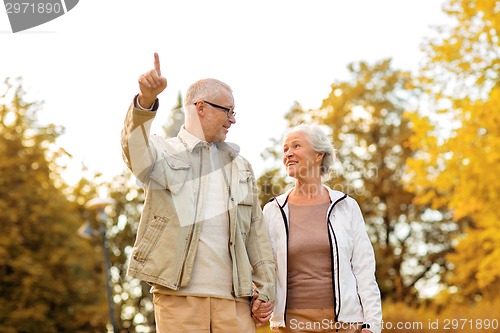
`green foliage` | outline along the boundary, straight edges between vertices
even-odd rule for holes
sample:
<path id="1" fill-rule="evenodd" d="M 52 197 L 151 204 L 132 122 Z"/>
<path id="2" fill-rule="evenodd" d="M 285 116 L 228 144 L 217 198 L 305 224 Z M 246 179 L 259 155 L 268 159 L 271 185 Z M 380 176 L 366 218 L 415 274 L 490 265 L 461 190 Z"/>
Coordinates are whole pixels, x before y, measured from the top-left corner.
<path id="1" fill-rule="evenodd" d="M 0 209 L 1 215 L 0 236 L 0 320 L 3 332 L 15 333 L 32 332 L 87 332 L 104 329 L 106 318 L 102 311 L 105 301 L 104 294 L 95 288 L 102 283 L 102 275 L 98 274 L 100 264 L 95 260 L 92 247 L 77 235 L 76 231 L 83 222 L 78 206 L 67 200 L 64 194 L 64 184 L 60 177 L 57 159 L 64 153 L 54 143 L 63 130 L 53 125 L 43 126 L 37 123 L 36 113 L 41 105 L 27 102 L 20 81 L 5 80 L 6 92 L 0 98 L 0 155 Z"/>

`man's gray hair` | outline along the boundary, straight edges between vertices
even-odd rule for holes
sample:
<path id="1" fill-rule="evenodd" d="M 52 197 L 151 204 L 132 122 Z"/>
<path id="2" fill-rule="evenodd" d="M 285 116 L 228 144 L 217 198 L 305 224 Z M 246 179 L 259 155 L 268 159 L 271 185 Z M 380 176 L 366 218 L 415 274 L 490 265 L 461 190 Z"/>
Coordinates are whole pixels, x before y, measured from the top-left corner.
<path id="1" fill-rule="evenodd" d="M 196 102 L 200 100 L 209 99 L 214 98 L 222 93 L 226 93 L 228 92 L 232 94 L 232 89 L 225 83 L 216 79 L 208 78 L 206 79 L 202 79 L 192 84 L 188 89 L 185 95 L 184 104 L 186 110 L 192 106 Z"/>

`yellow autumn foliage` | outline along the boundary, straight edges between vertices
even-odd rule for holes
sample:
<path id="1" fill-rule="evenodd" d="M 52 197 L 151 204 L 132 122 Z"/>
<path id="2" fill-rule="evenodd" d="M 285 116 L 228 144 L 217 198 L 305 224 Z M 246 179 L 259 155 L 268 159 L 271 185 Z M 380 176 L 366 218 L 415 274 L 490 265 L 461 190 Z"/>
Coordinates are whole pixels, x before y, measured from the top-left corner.
<path id="1" fill-rule="evenodd" d="M 500 291 L 500 215 L 500 182 L 498 178 L 498 167 L 500 163 L 500 88 L 498 84 L 500 77 L 500 0 L 451 0 L 444 5 L 446 13 L 457 23 L 442 32 L 441 38 L 430 41 L 424 48 L 427 54 L 427 61 L 422 70 L 422 84 L 431 100 L 434 112 L 426 116 L 416 113 L 406 114 L 413 125 L 414 135 L 410 141 L 410 145 L 421 152 L 408 162 L 408 189 L 418 194 L 416 201 L 421 204 L 430 203 L 435 207 L 445 206 L 452 210 L 461 234 L 455 241 L 454 253 L 447 256 L 454 269 L 446 278 L 454 295 L 461 299 L 475 300 L 495 297 Z"/>

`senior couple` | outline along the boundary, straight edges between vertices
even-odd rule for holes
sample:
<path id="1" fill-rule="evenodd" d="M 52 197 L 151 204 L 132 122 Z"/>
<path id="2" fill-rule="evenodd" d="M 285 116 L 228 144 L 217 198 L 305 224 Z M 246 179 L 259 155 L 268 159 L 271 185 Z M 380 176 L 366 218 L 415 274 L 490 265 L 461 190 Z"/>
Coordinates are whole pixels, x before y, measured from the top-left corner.
<path id="1" fill-rule="evenodd" d="M 166 139 L 149 133 L 159 106 L 158 96 L 168 85 L 161 73 L 159 55 L 154 55 L 154 68 L 139 77 L 139 93 L 134 97 L 126 116 L 122 137 L 123 158 L 128 167 L 144 186 L 145 201 L 129 266 L 128 274 L 150 283 L 155 307 L 156 332 L 253 333 L 257 327 L 270 323 L 271 330 L 278 332 L 380 332 L 381 310 L 380 294 L 375 277 L 375 258 L 359 206 L 354 199 L 323 184 L 335 157 L 331 142 L 319 126 L 301 125 L 289 130 L 283 138 L 283 163 L 288 175 L 295 179 L 295 187 L 267 202 L 262 212 L 260 207 L 254 174 L 248 161 L 239 155 L 238 146 L 225 142 L 228 131 L 236 122 L 235 105 L 231 88 L 217 79 L 204 79 L 191 84 L 184 97 L 185 122 L 176 137 Z"/>

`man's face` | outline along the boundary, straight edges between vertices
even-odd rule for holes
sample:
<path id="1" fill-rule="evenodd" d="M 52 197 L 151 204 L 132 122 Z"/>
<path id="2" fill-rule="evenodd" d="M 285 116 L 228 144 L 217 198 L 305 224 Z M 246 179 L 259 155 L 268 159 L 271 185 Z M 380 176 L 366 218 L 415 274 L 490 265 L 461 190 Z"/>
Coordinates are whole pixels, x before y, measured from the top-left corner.
<path id="1" fill-rule="evenodd" d="M 202 101 L 199 103 L 203 103 L 203 112 L 200 116 L 200 119 L 206 142 L 220 142 L 225 141 L 229 129 L 236 121 L 234 116 L 228 117 L 228 111 L 222 109 L 216 106 L 232 109 L 234 108 L 234 102 L 232 94 L 227 91 L 223 91 L 218 96 L 205 99 L 206 102 Z M 217 106 L 210 105 L 209 103 L 216 105 Z"/>

